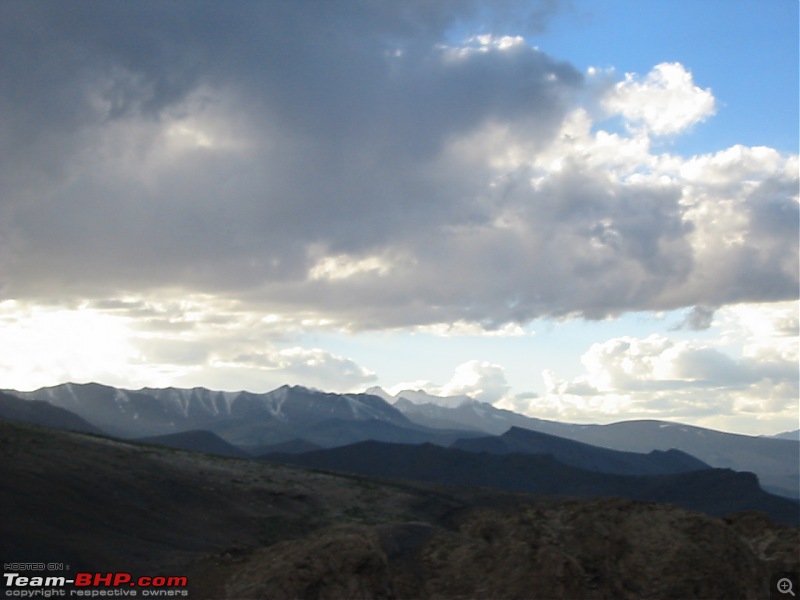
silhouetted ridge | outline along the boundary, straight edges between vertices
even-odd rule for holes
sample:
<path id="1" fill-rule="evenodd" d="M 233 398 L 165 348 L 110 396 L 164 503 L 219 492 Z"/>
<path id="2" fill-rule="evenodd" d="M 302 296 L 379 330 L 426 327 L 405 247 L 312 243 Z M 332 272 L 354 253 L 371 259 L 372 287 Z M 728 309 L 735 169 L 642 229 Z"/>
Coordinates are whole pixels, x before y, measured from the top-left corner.
<path id="1" fill-rule="evenodd" d="M 0 392 L 0 418 L 12 421 L 30 423 L 60 429 L 89 433 L 100 434 L 101 430 L 71 411 L 52 405 L 44 401 L 37 401 L 25 400 L 7 393 Z"/>
<path id="2" fill-rule="evenodd" d="M 800 520 L 800 506 L 798 502 L 769 494 L 760 488 L 755 474 L 722 469 L 712 469 L 665 475 L 622 475 L 596 472 L 568 465 L 549 454 L 532 454 L 512 453 L 503 455 L 469 452 L 453 448 L 443 448 L 432 444 L 406 445 L 369 441 L 347 446 L 295 455 L 275 454 L 262 457 L 266 460 L 293 464 L 312 468 L 388 478 L 435 482 L 461 486 L 480 486 L 551 495 L 589 497 L 620 496 L 631 499 L 665 502 L 714 515 L 722 515 L 733 511 L 760 510 L 770 515 L 775 521 L 796 526 Z"/>
<path id="3" fill-rule="evenodd" d="M 593 471 L 608 473 L 636 475 L 651 475 L 676 473 L 711 468 L 707 464 L 679 450 L 653 451 L 647 454 L 621 451 L 595 446 L 553 435 L 512 426 L 504 435 L 460 440 L 452 444 L 453 448 L 474 452 L 487 452 L 493 454 L 508 454 L 517 452 L 528 454 L 550 454 L 565 464 Z"/>
<path id="4" fill-rule="evenodd" d="M 306 440 L 297 438 L 283 443 L 247 448 L 251 455 L 256 456 L 272 453 L 303 453 L 322 449 L 322 447 Z"/>
<path id="5" fill-rule="evenodd" d="M 227 442 L 214 433 L 206 430 L 194 430 L 165 435 L 142 438 L 138 441 L 170 447 L 224 456 L 242 458 L 251 456 L 241 449 Z"/>

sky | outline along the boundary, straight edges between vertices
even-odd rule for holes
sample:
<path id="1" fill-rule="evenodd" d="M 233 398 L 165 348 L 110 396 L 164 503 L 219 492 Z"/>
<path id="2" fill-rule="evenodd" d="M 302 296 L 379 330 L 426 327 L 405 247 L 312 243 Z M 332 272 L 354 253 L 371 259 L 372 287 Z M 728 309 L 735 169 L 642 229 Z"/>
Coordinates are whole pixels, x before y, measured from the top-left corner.
<path id="1" fill-rule="evenodd" d="M 264 392 L 289 383 L 337 392 L 418 389 L 439 395 L 463 394 L 532 416 L 582 423 L 658 418 L 754 435 L 798 428 L 798 3 L 794 0 L 585 0 L 233 1 L 0 1 L 0 388 L 27 390 L 60 383 L 93 381 L 132 389 L 173 386 Z"/>

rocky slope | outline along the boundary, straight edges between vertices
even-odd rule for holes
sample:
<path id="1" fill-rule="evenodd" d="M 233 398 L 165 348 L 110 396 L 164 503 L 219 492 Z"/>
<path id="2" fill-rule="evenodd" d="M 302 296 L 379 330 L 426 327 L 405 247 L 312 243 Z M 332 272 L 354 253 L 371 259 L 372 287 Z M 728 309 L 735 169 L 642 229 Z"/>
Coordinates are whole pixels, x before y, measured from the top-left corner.
<path id="1" fill-rule="evenodd" d="M 610 498 L 579 500 L 342 476 L 115 440 L 0 421 L 0 553 L 6 560 L 68 562 L 74 569 L 188 576 L 191 598 L 666 598 L 764 598 L 771 572 L 798 569 L 798 530 L 778 525 L 756 512 L 716 518 L 665 505 Z"/>
<path id="2" fill-rule="evenodd" d="M 798 560 L 790 554 L 798 545 L 797 531 L 777 528 L 758 514 L 736 515 L 724 520 L 688 513 L 669 506 L 636 503 L 615 498 L 583 502 L 571 501 L 542 505 L 525 505 L 502 509 L 476 508 L 459 513 L 446 528 L 414 523 L 391 526 L 342 525 L 323 529 L 301 540 L 288 541 L 254 551 L 236 562 L 235 572 L 222 586 L 227 597 L 246 598 L 384 598 L 619 599 L 760 598 L 765 596 L 771 573 L 796 566 Z"/>

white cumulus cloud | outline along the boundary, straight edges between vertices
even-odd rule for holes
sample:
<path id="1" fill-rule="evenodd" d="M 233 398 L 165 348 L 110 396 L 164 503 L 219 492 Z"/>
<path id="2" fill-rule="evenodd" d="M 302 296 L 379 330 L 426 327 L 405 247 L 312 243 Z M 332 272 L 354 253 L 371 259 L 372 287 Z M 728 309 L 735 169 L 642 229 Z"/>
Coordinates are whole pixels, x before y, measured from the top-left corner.
<path id="1" fill-rule="evenodd" d="M 572 379 L 563 379 L 551 371 L 544 372 L 546 394 L 529 402 L 527 413 L 537 416 L 555 416 L 582 421 L 589 415 L 605 421 L 623 415 L 627 418 L 668 418 L 699 423 L 724 428 L 726 424 L 735 430 L 744 431 L 754 428 L 754 424 L 779 423 L 796 416 L 799 388 L 797 368 L 798 362 L 797 301 L 780 305 L 743 305 L 722 309 L 714 321 L 725 333 L 719 340 L 679 339 L 656 334 L 643 338 L 624 336 L 593 344 L 581 357 L 584 373 Z"/>
<path id="2" fill-rule="evenodd" d="M 466 395 L 476 400 L 492 404 L 502 399 L 508 392 L 510 388 L 506 378 L 505 369 L 500 365 L 491 363 L 487 361 L 471 360 L 460 365 L 456 368 L 452 378 L 441 390 L 440 394 L 446 396 Z"/>
<path id="3" fill-rule="evenodd" d="M 678 133 L 699 122 L 704 120 L 715 113 L 715 99 L 710 89 L 703 89 L 695 85 L 691 74 L 681 63 L 662 63 L 655 66 L 651 72 L 642 80 L 634 74 L 626 74 L 624 81 L 618 83 L 604 100 L 604 104 L 609 111 L 620 114 L 632 124 L 643 124 L 652 134 L 665 135 Z"/>

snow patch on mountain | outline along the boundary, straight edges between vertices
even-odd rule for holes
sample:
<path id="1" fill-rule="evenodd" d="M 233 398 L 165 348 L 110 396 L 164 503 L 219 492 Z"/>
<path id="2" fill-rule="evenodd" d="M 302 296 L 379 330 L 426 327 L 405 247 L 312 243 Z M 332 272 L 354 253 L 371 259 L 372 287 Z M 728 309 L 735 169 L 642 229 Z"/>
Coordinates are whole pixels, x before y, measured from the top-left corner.
<path id="1" fill-rule="evenodd" d="M 117 406 L 124 410 L 122 407 L 125 405 L 129 404 L 130 400 L 127 394 L 123 390 L 117 389 L 114 394 L 114 398 L 113 399 Z"/>

